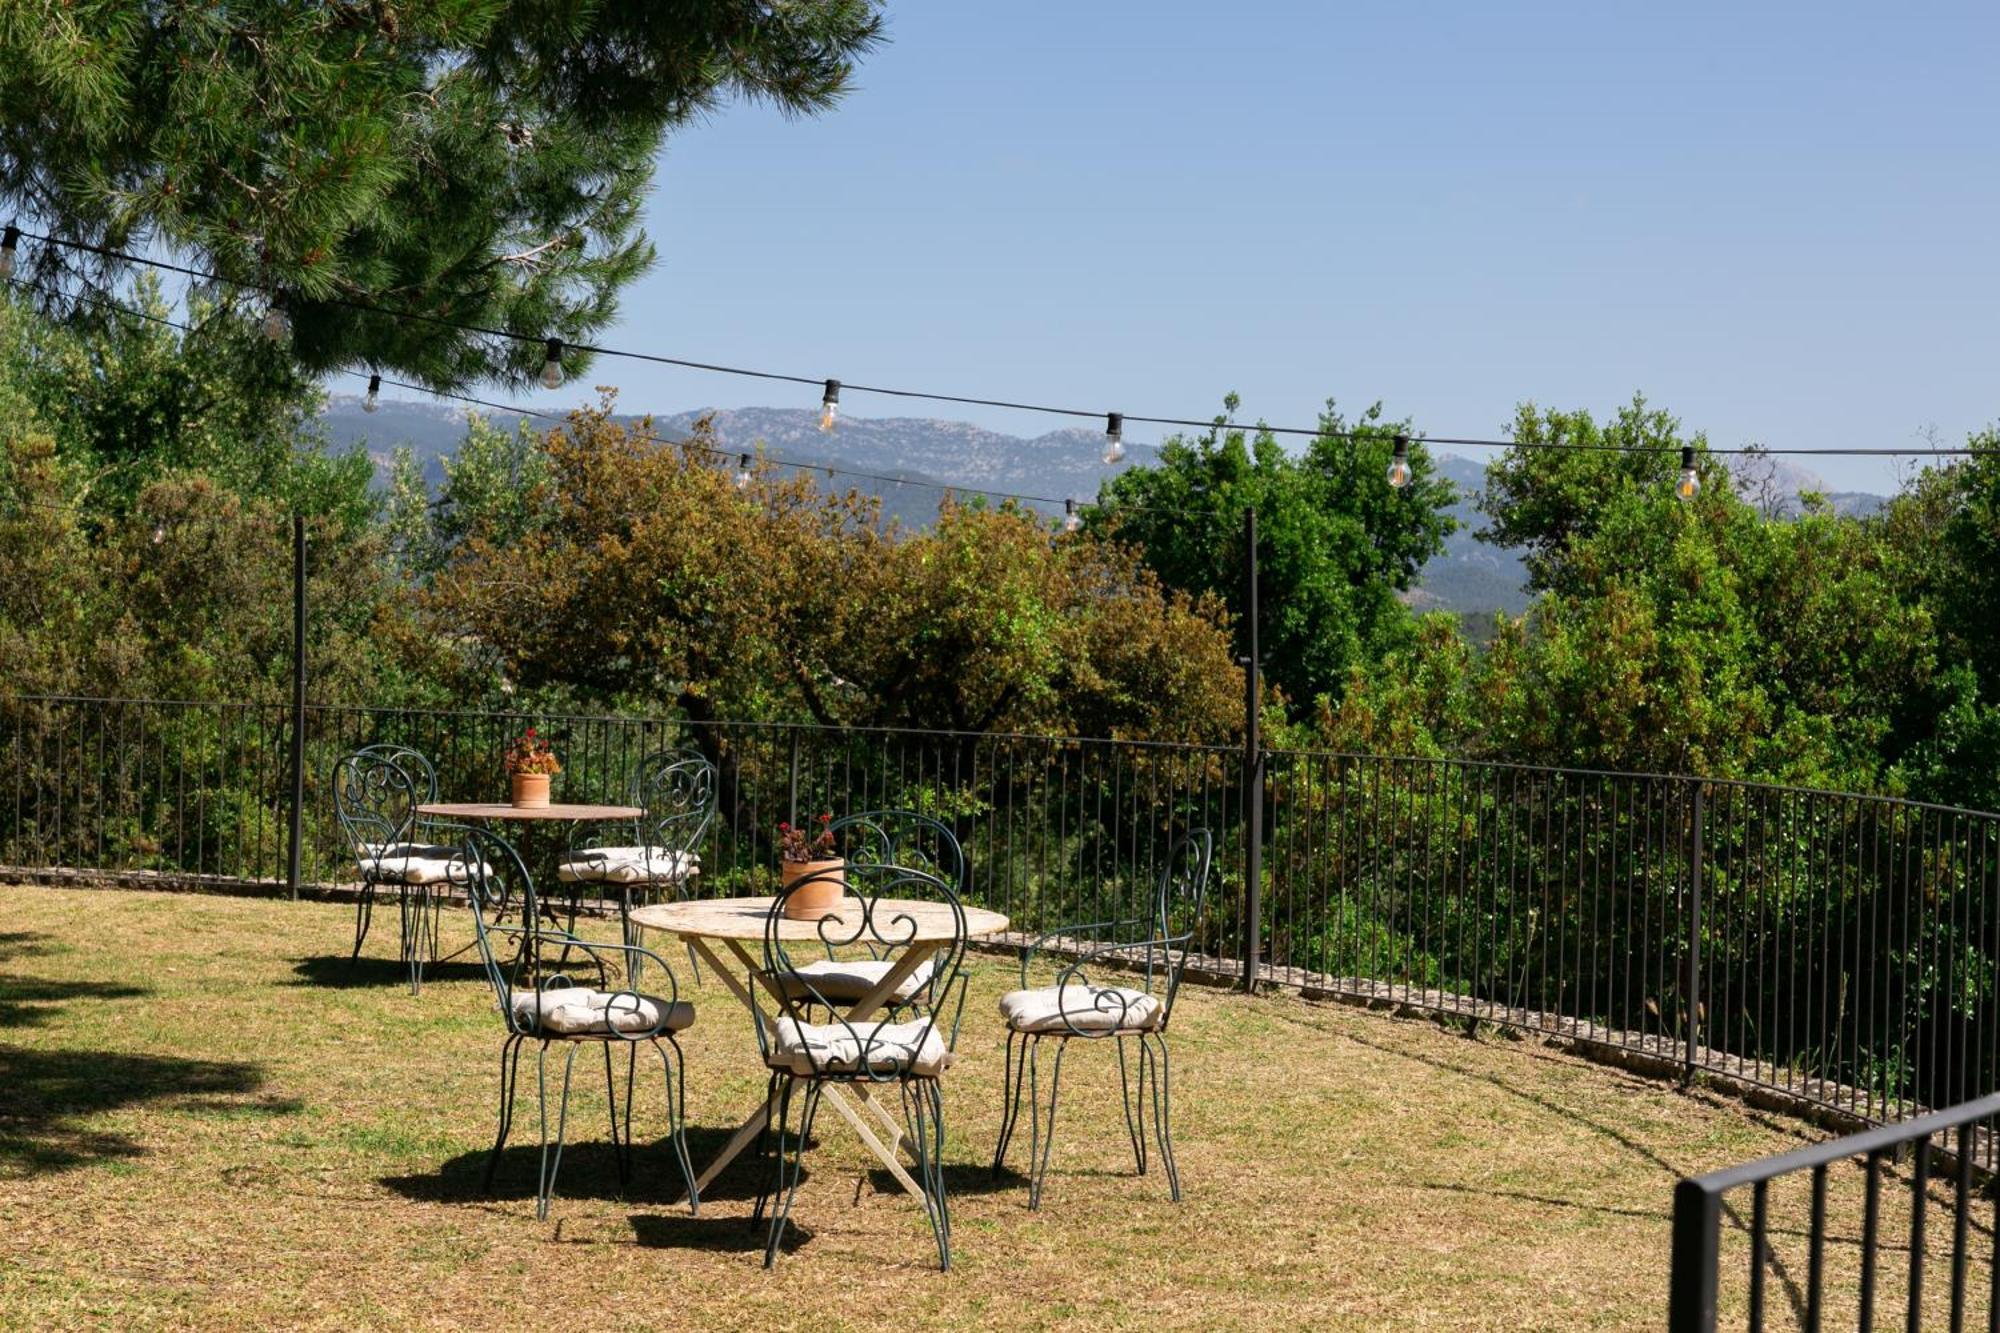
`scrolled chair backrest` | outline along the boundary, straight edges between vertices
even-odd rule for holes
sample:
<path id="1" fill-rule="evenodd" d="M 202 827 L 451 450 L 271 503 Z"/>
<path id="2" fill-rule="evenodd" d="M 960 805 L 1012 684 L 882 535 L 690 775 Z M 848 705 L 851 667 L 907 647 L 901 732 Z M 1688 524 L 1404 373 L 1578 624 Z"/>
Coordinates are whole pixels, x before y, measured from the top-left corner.
<path id="1" fill-rule="evenodd" d="M 1164 989 L 1162 1001 L 1169 1019 L 1195 933 L 1199 927 L 1212 870 L 1213 836 L 1209 829 L 1199 828 L 1182 835 L 1170 846 L 1161 870 L 1154 901 L 1153 938 L 1159 942 L 1158 951 Z M 1147 963 L 1149 990 L 1153 975 L 1154 951 L 1149 948 Z"/>
<path id="2" fill-rule="evenodd" d="M 1167 1026 L 1204 905 L 1212 866 L 1213 838 L 1208 829 L 1195 829 L 1176 838 L 1164 856 L 1147 917 L 1136 923 L 1144 927 L 1144 938 L 1110 943 L 1088 949 L 1059 971 L 1056 983 L 1065 1029 L 1072 1035 L 1088 1036 L 1123 1030 L 1157 1003 L 1157 1018 L 1145 1020 L 1163 1031 Z M 1101 970 L 1096 980 L 1090 974 L 1098 962 L 1112 962 L 1143 972 L 1144 1001 L 1124 985 L 1109 985 Z"/>
<path id="3" fill-rule="evenodd" d="M 437 780 L 431 762 L 419 752 L 402 746 L 382 744 L 364 747 L 336 761 L 332 783 L 336 814 L 355 856 L 365 868 L 373 859 L 364 848 L 386 848 L 410 841 L 418 819 L 417 806 L 437 800 Z"/>
<path id="4" fill-rule="evenodd" d="M 684 749 L 654 752 L 641 759 L 633 775 L 633 800 L 644 812 L 640 820 L 645 844 L 683 853 L 695 853 L 715 815 L 717 800 L 717 777 L 715 767 L 698 750 Z"/>
<path id="5" fill-rule="evenodd" d="M 846 1039 L 858 1059 L 835 1070 L 833 1057 L 810 1042 L 804 1044 L 813 1075 L 831 1072 L 880 1082 L 897 1078 L 909 1061 L 892 1055 L 880 1010 L 855 1022 L 843 1016 L 845 1000 L 822 993 L 802 966 L 843 949 L 864 948 L 873 956 L 899 966 L 914 948 L 930 949 L 931 980 L 908 1001 L 899 1003 L 896 1048 L 920 1051 L 932 1033 L 948 1046 L 951 1035 L 939 1026 L 939 1018 L 960 978 L 967 946 L 966 914 L 953 884 L 931 867 L 870 858 L 801 876 L 785 885 L 773 902 L 766 919 L 762 967 L 780 993 L 793 997 L 771 1021 L 756 1009 L 759 1041 L 768 1057 L 773 1036 L 766 1023 L 803 1022 L 804 1011 L 823 1006 L 831 1020 L 815 1029 L 835 1040 Z M 846 896 L 837 910 L 814 921 L 792 920 L 784 915 L 787 903 L 836 876 L 843 876 Z"/>
<path id="6" fill-rule="evenodd" d="M 963 899 L 967 892 L 966 861 L 959 839 L 945 823 L 915 811 L 871 811 L 846 815 L 828 825 L 849 864 L 889 864 L 927 871 L 950 887 L 956 898 Z"/>

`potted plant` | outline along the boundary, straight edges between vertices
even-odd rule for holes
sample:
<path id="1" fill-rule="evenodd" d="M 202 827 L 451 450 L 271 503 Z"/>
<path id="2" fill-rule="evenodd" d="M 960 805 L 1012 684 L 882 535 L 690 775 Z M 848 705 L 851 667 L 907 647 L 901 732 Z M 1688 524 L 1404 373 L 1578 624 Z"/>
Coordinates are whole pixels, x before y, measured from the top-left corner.
<path id="1" fill-rule="evenodd" d="M 787 894 L 783 911 L 786 918 L 816 921 L 840 908 L 845 898 L 845 861 L 836 852 L 830 812 L 818 815 L 816 832 L 784 822 L 778 826 L 783 887 L 793 890 Z"/>
<path id="2" fill-rule="evenodd" d="M 539 736 L 534 728 L 530 728 L 509 744 L 505 757 L 505 767 L 510 779 L 512 805 L 516 808 L 535 809 L 549 807 L 551 776 L 561 772 L 561 766 L 548 742 Z"/>

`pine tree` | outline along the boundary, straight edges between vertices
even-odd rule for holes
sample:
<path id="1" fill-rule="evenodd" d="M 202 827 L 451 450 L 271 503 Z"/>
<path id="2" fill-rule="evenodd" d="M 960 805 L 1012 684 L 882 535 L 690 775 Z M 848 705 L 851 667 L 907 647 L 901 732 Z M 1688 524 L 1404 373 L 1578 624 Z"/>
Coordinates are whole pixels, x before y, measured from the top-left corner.
<path id="1" fill-rule="evenodd" d="M 249 309 L 231 283 L 272 291 L 292 323 L 294 353 L 306 371 L 369 366 L 443 388 L 483 379 L 522 384 L 542 368 L 542 343 L 455 331 L 442 321 L 519 334 L 582 341 L 613 318 L 617 295 L 655 256 L 637 221 L 664 136 L 733 95 L 766 100 L 793 114 L 826 108 L 845 90 L 857 57 L 881 38 L 880 0 L 81 0 L 13 0 L 0 6 L 0 201 L 25 228 L 107 249 L 167 256 L 225 279 L 216 294 Z M 118 261 L 85 250 L 23 243 L 20 272 L 46 307 L 77 317 L 128 276 Z"/>

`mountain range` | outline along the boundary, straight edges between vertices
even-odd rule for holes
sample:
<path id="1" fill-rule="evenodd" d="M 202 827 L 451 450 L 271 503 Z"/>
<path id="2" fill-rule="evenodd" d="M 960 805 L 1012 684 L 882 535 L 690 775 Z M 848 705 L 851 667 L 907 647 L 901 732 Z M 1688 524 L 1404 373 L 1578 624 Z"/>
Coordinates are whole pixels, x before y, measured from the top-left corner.
<path id="1" fill-rule="evenodd" d="M 922 526 L 935 515 L 940 486 L 1038 497 L 1030 505 L 1049 514 L 1061 513 L 1065 499 L 1089 500 L 1113 469 L 1102 462 L 1104 438 L 1098 428 L 1067 428 L 1026 439 L 955 421 L 924 418 L 845 418 L 831 435 L 818 430 L 816 411 L 798 409 L 750 408 L 693 411 L 654 418 L 654 430 L 664 438 L 681 438 L 703 416 L 710 416 L 717 444 L 728 453 L 758 453 L 806 469 L 871 474 L 871 479 L 837 476 L 832 481 L 880 496 L 885 512 L 908 526 Z M 1528 605 L 1524 568 L 1518 554 L 1477 539 L 1483 520 L 1475 505 L 1485 481 L 1485 465 L 1473 459 L 1437 452 L 1436 466 L 1460 493 L 1450 512 L 1460 523 L 1407 599 L 1418 609 L 1455 611 L 1473 621 L 1487 620 L 1496 610 L 1519 615 Z M 375 414 L 363 413 L 358 397 L 335 395 L 322 416 L 330 440 L 337 449 L 364 448 L 384 475 L 398 447 L 407 446 L 432 486 L 442 480 L 442 459 L 459 445 L 468 410 L 443 404 L 384 399 Z M 1819 492 L 1837 512 L 1862 516 L 1882 506 L 1883 497 L 1861 492 L 1828 493 L 1817 477 L 1779 458 L 1737 459 L 1739 487 L 1773 514 L 1795 510 L 1801 492 Z M 1158 452 L 1148 445 L 1130 444 L 1121 468 L 1151 463 Z"/>

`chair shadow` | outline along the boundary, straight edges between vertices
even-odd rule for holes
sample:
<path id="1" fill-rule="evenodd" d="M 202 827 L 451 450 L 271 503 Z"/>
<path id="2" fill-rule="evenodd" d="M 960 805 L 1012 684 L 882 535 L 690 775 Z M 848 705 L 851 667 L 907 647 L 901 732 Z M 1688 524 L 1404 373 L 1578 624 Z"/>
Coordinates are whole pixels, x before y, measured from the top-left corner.
<path id="1" fill-rule="evenodd" d="M 365 955 L 355 960 L 344 954 L 308 956 L 295 962 L 293 985 L 338 989 L 409 987 L 409 965 L 399 960 Z M 454 960 L 448 962 L 426 963 L 422 980 L 426 983 L 487 979 L 483 965 L 475 961 Z"/>
<path id="2" fill-rule="evenodd" d="M 604 1133 L 600 1115 L 572 1115 L 555 1188 L 555 1198 L 590 1198 L 680 1208 L 685 1184 L 677 1157 L 665 1138 L 638 1141 L 632 1151 L 631 1178 L 621 1186 L 614 1149 Z M 484 1148 L 448 1159 L 433 1172 L 381 1178 L 380 1184 L 413 1200 L 437 1203 L 481 1203 L 535 1198 L 538 1188 L 541 1152 L 536 1111 L 530 1096 L 522 1098 L 508 1146 L 502 1150 L 490 1193 L 483 1184 L 489 1150 Z M 755 1200 L 767 1178 L 768 1164 L 760 1170 L 753 1150 L 746 1150 L 701 1191 L 701 1203 Z M 732 1128 L 691 1126 L 686 1131 L 687 1151 L 698 1176 L 734 1133 Z"/>
<path id="3" fill-rule="evenodd" d="M 1006 1165 L 996 1177 L 989 1160 L 985 1162 L 947 1162 L 942 1165 L 947 1199 L 1027 1190 L 1028 1176 Z M 901 1194 L 904 1188 L 887 1169 L 878 1167 L 867 1172 L 867 1184 L 876 1193 Z M 903 1165 L 914 1173 L 905 1153 Z"/>
<path id="4" fill-rule="evenodd" d="M 746 1216 L 691 1216 L 684 1212 L 656 1214 L 633 1214 L 629 1218 L 637 1245 L 644 1248 L 695 1250 L 712 1252 L 761 1254 L 767 1244 L 768 1224 L 761 1221 L 753 1225 Z M 793 1216 L 787 1223 L 785 1234 L 780 1243 L 780 1252 L 788 1256 L 813 1239 L 813 1232 Z"/>
<path id="5" fill-rule="evenodd" d="M 33 1050 L 0 1045 L 0 1170 L 59 1171 L 145 1155 L 147 1145 L 130 1135 L 85 1126 L 85 1121 L 102 1113 L 145 1106 L 203 1114 L 296 1114 L 301 1104 L 291 1099 L 243 1100 L 259 1092 L 267 1080 L 261 1064 L 215 1061 L 101 1051 Z"/>

